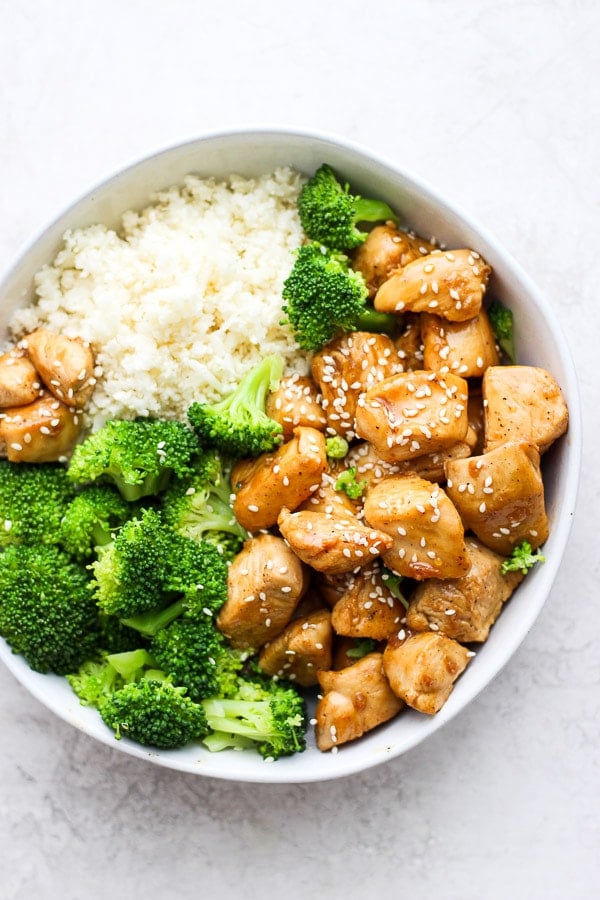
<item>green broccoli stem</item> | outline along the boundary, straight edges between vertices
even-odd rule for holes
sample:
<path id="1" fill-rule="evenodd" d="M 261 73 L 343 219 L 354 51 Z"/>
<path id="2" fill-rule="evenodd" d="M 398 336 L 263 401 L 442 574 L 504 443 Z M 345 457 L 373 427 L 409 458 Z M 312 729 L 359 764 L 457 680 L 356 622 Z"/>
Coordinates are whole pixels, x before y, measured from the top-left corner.
<path id="1" fill-rule="evenodd" d="M 397 224 L 398 218 L 389 205 L 382 201 L 358 197 L 354 202 L 354 213 L 353 218 L 355 223 L 362 222 L 386 221 L 390 220 Z"/>
<path id="2" fill-rule="evenodd" d="M 278 386 L 283 370 L 283 358 L 275 353 L 264 358 L 262 362 L 249 371 L 239 384 L 236 390 L 222 401 L 213 405 L 212 409 L 221 413 L 228 412 L 234 418 L 239 411 L 243 414 L 248 406 L 263 410 L 265 407 L 267 394 Z"/>
<path id="3" fill-rule="evenodd" d="M 269 700 L 257 701 L 210 698 L 202 702 L 209 726 L 214 732 L 223 732 L 249 738 L 255 741 L 268 740 L 272 735 L 272 728 L 268 727 L 272 720 L 272 712 Z"/>
<path id="4" fill-rule="evenodd" d="M 136 679 L 140 672 L 149 666 L 155 666 L 155 662 L 148 652 L 144 649 L 136 649 L 138 650 L 128 651 L 107 655 L 107 661 L 126 682 Z"/>
<path id="5" fill-rule="evenodd" d="M 391 334 L 397 329 L 399 320 L 396 315 L 377 311 L 371 307 L 367 307 L 359 314 L 357 322 L 357 330 L 367 332 Z"/>
<path id="6" fill-rule="evenodd" d="M 110 475 L 124 500 L 128 502 L 135 502 L 144 497 L 154 496 L 165 490 L 170 479 L 171 473 L 169 469 L 166 469 L 157 475 L 153 474 L 146 475 L 139 483 L 134 484 L 124 480 L 120 473 L 111 471 Z"/>
<path id="7" fill-rule="evenodd" d="M 169 605 L 156 610 L 152 610 L 121 620 L 124 625 L 137 631 L 145 637 L 153 637 L 162 629 L 168 625 L 181 615 L 186 608 L 186 601 L 182 598 Z"/>

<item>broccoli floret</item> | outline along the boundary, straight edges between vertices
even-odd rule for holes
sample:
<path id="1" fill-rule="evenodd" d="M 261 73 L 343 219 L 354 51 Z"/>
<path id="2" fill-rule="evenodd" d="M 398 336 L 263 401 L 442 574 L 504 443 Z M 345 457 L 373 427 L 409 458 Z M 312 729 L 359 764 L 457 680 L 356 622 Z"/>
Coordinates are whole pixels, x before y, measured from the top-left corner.
<path id="1" fill-rule="evenodd" d="M 201 455 L 191 478 L 173 482 L 163 495 L 162 502 L 163 517 L 166 523 L 172 526 L 177 533 L 190 539 L 212 543 L 229 559 L 237 553 L 248 534 L 236 520 L 230 500 L 231 490 L 229 478 L 224 472 L 222 461 L 215 450 L 206 450 Z"/>
<path id="2" fill-rule="evenodd" d="M 215 546 L 206 542 L 197 542 L 168 531 L 163 563 L 162 584 L 165 595 L 162 601 L 147 610 L 124 618 L 124 624 L 151 638 L 180 616 L 197 620 L 218 612 L 227 597 L 227 580 L 228 568 L 226 560 Z M 181 595 L 171 603 L 173 595 Z"/>
<path id="3" fill-rule="evenodd" d="M 515 546 L 509 558 L 503 561 L 501 565 L 501 575 L 511 571 L 522 571 L 525 575 L 537 562 L 541 563 L 545 562 L 545 558 L 539 549 L 534 553 L 529 542 L 525 541 Z"/>
<path id="4" fill-rule="evenodd" d="M 188 410 L 188 418 L 203 446 L 215 448 L 225 456 L 236 458 L 245 457 L 254 457 L 274 449 L 281 441 L 282 426 L 267 416 L 265 410 L 267 393 L 277 388 L 283 369 L 283 358 L 276 353 L 268 356 L 246 374 L 232 393 L 221 401 L 213 404 L 193 403 Z"/>
<path id="5" fill-rule="evenodd" d="M 498 300 L 493 300 L 487 310 L 488 317 L 495 336 L 498 343 L 511 362 L 515 364 L 516 358 L 514 339 L 514 319 L 512 311 L 505 306 Z"/>
<path id="6" fill-rule="evenodd" d="M 310 351 L 318 351 L 339 332 L 350 332 L 358 330 L 378 332 L 394 332 L 398 320 L 393 315 L 378 312 L 366 305 L 368 291 L 363 276 L 350 268 L 348 257 L 341 253 L 330 251 L 320 243 L 310 243 L 299 248 L 292 270 L 284 283 L 282 294 L 284 302 L 282 309 L 300 347 Z"/>
<path id="7" fill-rule="evenodd" d="M 168 551 L 168 533 L 162 524 L 160 516 L 154 509 L 142 510 L 140 517 L 129 520 L 118 531 L 114 541 L 100 548 L 97 558 L 92 565 L 95 593 L 99 608 L 106 614 L 126 618 L 156 607 L 160 603 L 165 577 L 165 562 Z"/>
<path id="8" fill-rule="evenodd" d="M 16 544 L 54 544 L 59 542 L 59 535 L 62 518 L 75 493 L 74 488 L 67 477 L 64 466 L 51 463 L 30 464 L 24 463 L 17 464 L 0 459 L 0 547 Z"/>
<path id="9" fill-rule="evenodd" d="M 95 548 L 111 542 L 114 531 L 132 515 L 131 505 L 111 486 L 102 484 L 88 487 L 77 494 L 66 509 L 59 531 L 59 542 L 71 555 L 80 560 L 85 560 L 92 556 Z"/>
<path id="10" fill-rule="evenodd" d="M 160 667 L 178 684 L 186 688 L 190 698 L 196 702 L 211 696 L 228 697 L 234 695 L 237 687 L 237 680 L 244 664 L 246 654 L 228 646 L 223 636 L 218 630 L 209 616 L 195 620 L 179 619 L 157 633 L 150 645 L 150 652 Z"/>
<path id="11" fill-rule="evenodd" d="M 349 450 L 349 444 L 346 439 L 339 435 L 335 435 L 326 439 L 326 454 L 328 458 L 337 460 L 345 458 Z"/>
<path id="12" fill-rule="evenodd" d="M 132 651 L 110 654 L 102 651 L 97 659 L 88 660 L 82 664 L 76 672 L 67 675 L 67 679 L 83 705 L 88 705 L 99 707 L 112 694 L 128 683 L 137 680 L 142 677 L 147 669 L 155 666 L 154 661 L 145 649 L 133 649 Z"/>
<path id="13" fill-rule="evenodd" d="M 70 479 L 77 484 L 84 484 L 101 480 L 114 483 L 126 501 L 135 501 L 142 497 L 156 495 L 166 488 L 172 475 L 183 478 L 193 472 L 193 460 L 198 451 L 197 441 L 193 433 L 183 422 L 139 418 L 135 420 L 111 420 L 76 447 L 67 470 Z"/>
<path id="14" fill-rule="evenodd" d="M 185 689 L 174 685 L 168 680 L 143 678 L 139 681 L 130 683 L 110 695 L 100 706 L 99 711 L 104 723 L 113 730 L 117 739 L 126 737 L 140 744 L 165 749 L 176 749 L 184 746 L 193 740 L 204 737 L 209 730 L 203 706 L 195 703 L 186 695 Z"/>
<path id="15" fill-rule="evenodd" d="M 356 477 L 357 473 L 356 467 L 351 467 L 342 472 L 337 479 L 335 486 L 335 490 L 344 492 L 352 499 L 357 499 L 361 497 L 367 486 L 367 481 L 357 481 Z"/>
<path id="16" fill-rule="evenodd" d="M 57 547 L 50 545 L 14 545 L 0 554 L 0 631 L 15 653 L 22 654 L 33 669 L 40 672 L 69 673 L 95 652 L 99 638 L 97 612 L 86 569 Z"/>
<path id="17" fill-rule="evenodd" d="M 364 198 L 357 194 L 350 193 L 349 185 L 341 183 L 330 166 L 324 163 L 304 185 L 298 198 L 298 208 L 302 226 L 309 238 L 322 243 L 333 249 L 344 250 L 356 247 L 363 243 L 368 235 L 356 227 L 357 223 L 383 221 L 391 220 L 397 222 L 397 217 L 388 204 L 382 201 Z"/>
<path id="18" fill-rule="evenodd" d="M 143 644 L 144 640 L 140 633 L 124 624 L 120 619 L 113 615 L 108 615 L 99 610 L 99 628 L 100 634 L 99 641 L 99 645 L 106 651 L 113 654 L 135 650 Z"/>
<path id="19" fill-rule="evenodd" d="M 208 724 L 214 733 L 205 738 L 204 743 L 211 751 L 226 747 L 243 748 L 254 746 L 264 758 L 274 759 L 305 750 L 306 710 L 305 701 L 291 686 L 282 682 L 268 681 L 263 682 L 240 679 L 235 697 L 225 699 L 214 697 L 202 701 Z"/>

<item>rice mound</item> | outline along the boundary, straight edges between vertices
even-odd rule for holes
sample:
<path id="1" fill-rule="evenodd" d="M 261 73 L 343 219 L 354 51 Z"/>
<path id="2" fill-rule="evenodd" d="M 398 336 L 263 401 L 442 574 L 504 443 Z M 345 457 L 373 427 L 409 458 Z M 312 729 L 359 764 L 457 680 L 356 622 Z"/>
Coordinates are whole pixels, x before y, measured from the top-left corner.
<path id="1" fill-rule="evenodd" d="M 107 419 L 146 416 L 183 419 L 191 402 L 213 402 L 230 393 L 245 373 L 268 354 L 281 353 L 288 368 L 305 372 L 306 362 L 289 328 L 281 323 L 281 290 L 303 236 L 295 202 L 304 179 L 294 169 L 283 167 L 253 180 L 234 175 L 222 180 L 189 175 L 182 184 L 151 196 L 151 203 L 140 212 L 125 212 L 118 233 L 99 224 L 65 233 L 64 244 L 53 263 L 44 267 L 34 278 L 37 298 L 33 305 L 16 312 L 9 326 L 15 339 L 39 327 L 90 341 L 96 352 L 98 383 L 88 408 L 91 428 L 99 428 Z"/>

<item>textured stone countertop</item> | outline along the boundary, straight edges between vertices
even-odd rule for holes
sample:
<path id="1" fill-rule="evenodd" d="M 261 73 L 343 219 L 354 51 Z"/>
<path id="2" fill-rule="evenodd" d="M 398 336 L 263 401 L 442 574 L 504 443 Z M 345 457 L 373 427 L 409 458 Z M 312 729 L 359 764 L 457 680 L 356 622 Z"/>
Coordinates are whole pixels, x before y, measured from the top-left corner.
<path id="1" fill-rule="evenodd" d="M 8 267 L 22 243 L 78 194 L 133 158 L 204 131 L 264 123 L 322 130 L 364 143 L 434 184 L 495 233 L 541 287 L 561 324 L 578 367 L 585 414 L 582 490 L 568 549 L 547 604 L 525 641 L 496 679 L 465 711 L 418 748 L 363 774 L 314 785 L 268 786 L 215 781 L 153 767 L 93 741 L 56 718 L 0 667 L 0 900 L 98 900 L 146 896 L 153 898 L 370 898 L 378 895 L 449 900 L 586 900 L 600 896 L 599 818 L 600 798 L 600 631 L 598 526 L 591 509 L 600 499 L 600 471 L 593 461 L 600 426 L 597 364 L 599 339 L 600 139 L 600 8 L 594 0 L 486 0 L 357 3 L 197 2 L 23 0 L 0 3 L 0 163 L 1 167 L 0 268 Z"/>

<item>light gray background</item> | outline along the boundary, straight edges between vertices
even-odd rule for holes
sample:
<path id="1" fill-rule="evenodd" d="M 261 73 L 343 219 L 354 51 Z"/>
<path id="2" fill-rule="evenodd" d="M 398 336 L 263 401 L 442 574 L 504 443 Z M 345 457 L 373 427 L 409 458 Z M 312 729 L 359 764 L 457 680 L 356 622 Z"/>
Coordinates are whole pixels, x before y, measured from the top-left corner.
<path id="1" fill-rule="evenodd" d="M 436 185 L 496 234 L 540 285 L 561 322 L 578 366 L 586 414 L 584 468 L 578 513 L 561 572 L 541 617 L 505 670 L 468 709 L 419 748 L 372 771 L 332 783 L 283 787 L 225 783 L 161 770 L 96 744 L 51 715 L 22 689 L 5 669 L 0 670 L 0 899 L 69 900 L 136 897 L 169 898 L 361 898 L 377 896 L 545 900 L 600 897 L 599 809 L 599 604 L 598 525 L 592 511 L 600 496 L 595 446 L 598 434 L 600 121 L 600 8 L 594 0 L 461 0 L 277 3 L 126 0 L 0 0 L 0 268 L 7 268 L 21 244 L 64 205 L 113 170 L 155 148 L 210 130 L 237 125 L 278 124 L 327 130 L 368 145 Z"/>

